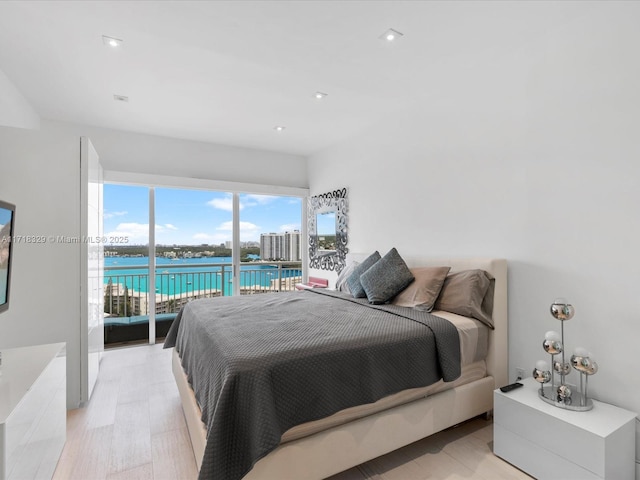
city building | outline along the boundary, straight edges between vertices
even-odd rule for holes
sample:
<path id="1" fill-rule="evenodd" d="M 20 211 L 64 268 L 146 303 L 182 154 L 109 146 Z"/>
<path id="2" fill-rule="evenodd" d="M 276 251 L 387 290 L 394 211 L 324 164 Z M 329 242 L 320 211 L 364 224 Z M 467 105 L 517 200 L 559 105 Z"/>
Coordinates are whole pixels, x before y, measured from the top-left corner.
<path id="1" fill-rule="evenodd" d="M 301 261 L 301 233 L 297 229 L 292 232 L 261 234 L 260 243 L 260 255 L 262 260 Z"/>

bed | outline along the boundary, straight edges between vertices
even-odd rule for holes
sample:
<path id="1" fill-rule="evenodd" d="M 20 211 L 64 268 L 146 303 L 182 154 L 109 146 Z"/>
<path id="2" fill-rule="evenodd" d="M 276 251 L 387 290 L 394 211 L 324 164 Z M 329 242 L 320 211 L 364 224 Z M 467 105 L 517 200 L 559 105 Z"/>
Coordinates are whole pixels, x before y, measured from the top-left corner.
<path id="1" fill-rule="evenodd" d="M 507 366 L 507 265 L 504 259 L 425 259 L 408 257 L 406 262 L 410 267 L 447 265 L 451 267 L 451 274 L 472 269 L 482 269 L 495 279 L 492 318 L 494 329 L 484 328 L 477 321 L 447 312 L 435 311 L 431 313 L 437 318 L 449 320 L 456 328 L 460 341 L 459 356 L 464 360 L 460 372 L 449 373 L 448 383 L 441 380 L 397 391 L 347 407 L 297 425 L 287 425 L 276 447 L 263 454 L 254 466 L 243 478 L 247 480 L 319 479 L 327 477 L 384 454 L 478 415 L 492 411 L 492 390 L 508 383 Z M 196 461 L 201 472 L 200 478 L 211 478 L 223 480 L 238 478 L 237 474 L 229 475 L 217 473 L 212 475 L 206 458 L 208 430 L 201 418 L 215 417 L 216 405 L 201 409 L 190 384 L 203 372 L 192 366 L 193 362 L 209 356 L 203 353 L 189 354 L 185 343 L 174 349 L 172 367 L 179 390 Z M 486 357 L 479 361 L 467 349 L 476 347 L 463 346 L 466 339 L 478 337 L 476 330 L 486 337 Z M 300 291 L 288 295 L 300 295 L 294 301 L 323 296 L 316 291 Z M 395 310 L 391 307 L 375 306 L 370 316 L 376 316 L 380 311 Z M 365 255 L 350 255 L 348 263 L 361 261 Z M 353 302 L 344 298 L 337 298 L 345 305 L 341 310 L 348 310 L 347 304 Z M 212 392 L 199 393 L 200 400 Z M 383 362 L 375 368 L 385 368 Z M 261 431 L 255 437 L 267 435 Z M 191 371 L 186 374 L 183 364 Z M 178 321 L 176 331 L 182 328 Z M 402 351 L 409 347 L 402 344 Z M 340 296 L 327 292 L 328 296 Z M 408 362 L 416 362 L 412 357 Z"/>

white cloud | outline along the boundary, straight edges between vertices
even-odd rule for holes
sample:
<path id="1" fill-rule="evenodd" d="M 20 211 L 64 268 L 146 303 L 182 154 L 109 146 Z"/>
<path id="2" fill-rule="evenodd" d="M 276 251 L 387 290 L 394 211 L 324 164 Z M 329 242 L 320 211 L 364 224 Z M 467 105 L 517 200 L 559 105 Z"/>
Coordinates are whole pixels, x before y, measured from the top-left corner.
<path id="1" fill-rule="evenodd" d="M 263 233 L 261 227 L 250 222 L 242 222 L 241 220 L 240 225 L 240 240 L 244 242 L 245 241 L 258 241 L 260 238 L 260 233 Z M 232 221 L 227 221 L 229 222 L 224 222 L 215 229 L 222 232 L 229 232 L 227 240 L 231 240 L 232 225 Z"/>
<path id="2" fill-rule="evenodd" d="M 121 237 L 125 236 L 129 238 L 129 243 L 138 243 L 137 240 L 148 240 L 148 235 L 149 225 L 140 223 L 130 222 L 128 223 L 122 223 L 118 224 L 114 231 L 105 234 L 106 237 L 117 236 Z"/>
<path id="3" fill-rule="evenodd" d="M 223 198 L 215 198 L 206 203 L 206 204 L 218 209 L 231 212 L 233 209 L 233 204 L 232 197 L 228 196 Z"/>
<path id="4" fill-rule="evenodd" d="M 301 227 L 300 224 L 286 224 L 281 226 L 280 227 L 280 231 L 283 232 L 292 232 L 295 230 L 301 231 Z"/>
<path id="5" fill-rule="evenodd" d="M 126 237 L 129 239 L 128 244 L 137 244 L 148 241 L 149 224 L 138 223 L 134 222 L 119 223 L 114 230 L 105 234 L 106 237 Z M 177 228 L 169 224 L 165 225 L 160 225 L 156 224 L 156 233 L 166 232 L 168 230 L 176 230 Z"/>
<path id="6" fill-rule="evenodd" d="M 220 210 L 232 212 L 233 210 L 233 199 L 232 195 L 227 195 L 222 198 L 215 198 L 206 203 L 208 205 Z M 240 201 L 240 211 L 246 206 Z"/>
<path id="7" fill-rule="evenodd" d="M 108 219 L 119 216 L 123 216 L 127 214 L 129 212 L 125 211 L 111 212 L 105 211 L 103 214 L 103 218 L 106 219 Z"/>
<path id="8" fill-rule="evenodd" d="M 241 211 L 246 207 L 251 207 L 259 205 L 265 205 L 270 203 L 279 198 L 277 196 L 253 194 L 242 195 L 239 206 Z M 222 198 L 215 198 L 206 203 L 208 205 L 218 209 L 231 212 L 233 209 L 233 199 L 232 195 L 228 195 Z"/>
<path id="9" fill-rule="evenodd" d="M 249 194 L 244 197 L 247 199 L 246 205 L 249 206 L 261 205 L 265 205 L 274 201 L 279 197 L 269 195 Z"/>
<path id="10" fill-rule="evenodd" d="M 171 224 L 165 224 L 164 227 L 170 230 L 178 230 L 178 228 Z"/>
<path id="11" fill-rule="evenodd" d="M 232 221 L 226 221 L 228 222 L 223 222 L 219 227 L 218 225 L 217 230 L 222 231 L 231 231 L 232 229 Z"/>
<path id="12" fill-rule="evenodd" d="M 244 232 L 253 232 L 261 230 L 261 227 L 254 224 L 250 222 L 244 222 L 240 221 L 239 224 L 241 233 Z M 231 231 L 233 227 L 232 221 L 223 222 L 217 229 L 221 231 Z"/>
<path id="13" fill-rule="evenodd" d="M 206 233 L 197 233 L 193 235 L 193 239 L 198 240 L 208 240 L 212 238 L 214 236 Z"/>

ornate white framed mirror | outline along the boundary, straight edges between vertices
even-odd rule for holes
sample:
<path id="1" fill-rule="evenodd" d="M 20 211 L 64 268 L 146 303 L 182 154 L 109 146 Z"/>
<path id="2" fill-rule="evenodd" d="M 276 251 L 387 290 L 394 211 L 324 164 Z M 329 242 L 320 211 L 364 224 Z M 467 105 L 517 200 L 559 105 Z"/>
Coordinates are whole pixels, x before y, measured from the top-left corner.
<path id="1" fill-rule="evenodd" d="M 314 268 L 335 271 L 339 274 L 346 264 L 347 245 L 348 241 L 347 222 L 347 188 L 308 198 L 308 224 L 309 246 L 309 267 Z"/>

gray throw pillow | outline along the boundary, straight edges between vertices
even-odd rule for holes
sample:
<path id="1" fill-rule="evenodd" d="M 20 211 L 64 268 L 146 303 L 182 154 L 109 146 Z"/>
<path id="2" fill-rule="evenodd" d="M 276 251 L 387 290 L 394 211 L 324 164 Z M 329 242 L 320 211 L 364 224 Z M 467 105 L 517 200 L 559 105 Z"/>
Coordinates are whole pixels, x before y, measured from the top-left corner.
<path id="1" fill-rule="evenodd" d="M 345 267 L 340 273 L 337 278 L 336 283 L 335 289 L 342 292 L 351 294 L 348 284 L 348 279 L 357 265 L 360 263 L 354 261 Z"/>
<path id="2" fill-rule="evenodd" d="M 382 304 L 390 300 L 407 287 L 415 278 L 395 248 L 392 248 L 383 258 L 368 269 L 360 276 L 360 281 L 363 287 L 369 302 L 373 304 Z"/>
<path id="3" fill-rule="evenodd" d="M 376 251 L 368 257 L 361 263 L 355 267 L 347 281 L 348 286 L 351 293 L 354 298 L 362 298 L 366 297 L 366 294 L 360 280 L 360 276 L 372 266 L 381 259 L 380 252 Z"/>

